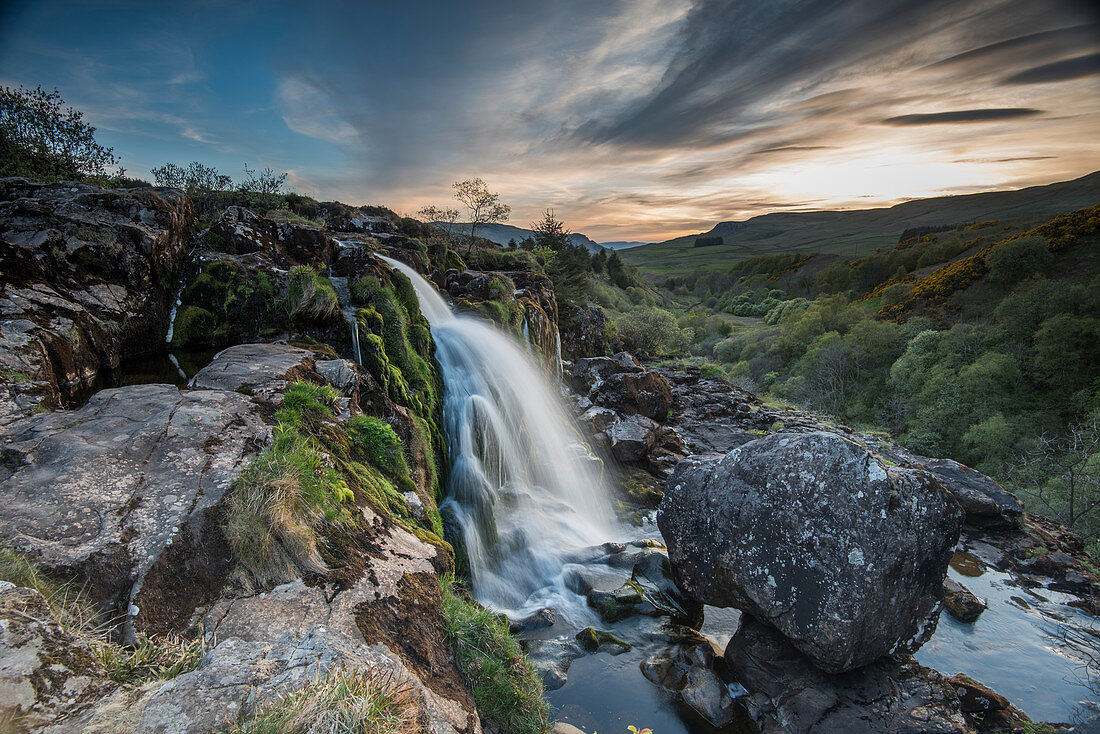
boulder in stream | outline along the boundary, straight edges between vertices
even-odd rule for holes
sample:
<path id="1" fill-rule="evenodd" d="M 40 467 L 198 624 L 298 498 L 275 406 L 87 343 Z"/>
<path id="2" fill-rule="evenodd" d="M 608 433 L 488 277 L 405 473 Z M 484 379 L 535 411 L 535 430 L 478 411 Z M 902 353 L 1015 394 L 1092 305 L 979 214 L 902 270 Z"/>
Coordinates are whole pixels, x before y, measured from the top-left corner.
<path id="1" fill-rule="evenodd" d="M 856 669 L 889 653 L 915 651 L 934 631 L 941 606 L 943 580 L 957 539 L 962 512 L 929 472 L 889 467 L 857 443 L 834 434 L 817 432 L 804 434 L 774 434 L 743 445 L 717 461 L 682 461 L 670 479 L 656 519 L 666 540 L 676 583 L 691 597 L 708 605 L 737 607 L 774 626 L 823 670 L 834 673 Z"/>

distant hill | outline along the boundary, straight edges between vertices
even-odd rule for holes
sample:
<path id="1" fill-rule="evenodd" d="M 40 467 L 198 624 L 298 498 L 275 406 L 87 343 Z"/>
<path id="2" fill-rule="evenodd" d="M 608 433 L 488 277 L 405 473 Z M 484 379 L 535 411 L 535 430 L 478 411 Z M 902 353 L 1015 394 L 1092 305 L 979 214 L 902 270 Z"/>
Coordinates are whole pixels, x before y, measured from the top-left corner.
<path id="1" fill-rule="evenodd" d="M 652 243 L 649 243 L 638 241 L 614 241 L 610 242 L 603 242 L 599 243 L 603 248 L 613 250 L 623 250 L 641 246 Z"/>
<path id="2" fill-rule="evenodd" d="M 843 211 L 828 211 L 766 214 L 740 222 L 720 222 L 707 232 L 629 249 L 623 253 L 624 260 L 635 265 L 645 273 L 658 274 L 708 269 L 724 269 L 735 262 L 761 255 L 785 252 L 820 252 L 851 256 L 863 254 L 896 244 L 901 233 L 910 227 L 1001 220 L 1044 219 L 1056 214 L 1090 206 L 1100 201 L 1100 171 L 1075 180 L 1017 190 L 920 199 L 886 208 Z M 723 244 L 699 248 L 694 247 L 697 237 L 721 237 Z"/>
<path id="3" fill-rule="evenodd" d="M 527 237 L 533 236 L 535 231 L 505 224 L 483 224 L 478 226 L 476 233 L 479 237 L 483 237 L 498 244 L 507 245 L 509 241 L 513 239 L 517 242 Z M 572 233 L 568 236 L 572 243 L 583 246 L 590 251 L 595 252 L 602 246 L 581 233 Z M 470 223 L 456 223 L 454 227 L 456 232 L 469 234 Z M 447 225 L 438 222 L 434 223 L 445 228 Z"/>

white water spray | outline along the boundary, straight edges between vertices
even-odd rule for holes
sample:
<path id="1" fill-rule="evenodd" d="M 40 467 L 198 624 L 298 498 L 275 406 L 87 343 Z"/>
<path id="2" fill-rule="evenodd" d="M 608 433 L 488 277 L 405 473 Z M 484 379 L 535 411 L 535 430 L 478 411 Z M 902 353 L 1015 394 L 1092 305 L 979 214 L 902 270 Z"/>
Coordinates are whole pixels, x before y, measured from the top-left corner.
<path id="1" fill-rule="evenodd" d="M 444 385 L 444 422 L 452 459 L 447 499 L 443 506 L 457 521 L 469 561 L 472 590 L 479 601 L 498 610 L 520 615 L 543 606 L 577 608 L 579 597 L 566 590 L 561 575 L 572 553 L 608 540 L 615 534 L 615 523 L 598 462 L 583 447 L 543 370 L 511 338 L 478 318 L 455 315 L 436 289 L 410 267 L 394 259 L 378 256 L 411 279 L 436 344 L 436 357 L 442 369 Z"/>

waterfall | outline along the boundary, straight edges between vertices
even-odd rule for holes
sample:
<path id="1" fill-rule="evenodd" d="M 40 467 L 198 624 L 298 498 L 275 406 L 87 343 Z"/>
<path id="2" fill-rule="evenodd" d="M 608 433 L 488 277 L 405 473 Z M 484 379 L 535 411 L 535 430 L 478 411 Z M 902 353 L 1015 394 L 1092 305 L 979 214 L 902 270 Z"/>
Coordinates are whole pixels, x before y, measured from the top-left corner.
<path id="1" fill-rule="evenodd" d="M 431 329 L 444 382 L 444 427 L 452 459 L 447 498 L 442 507 L 456 522 L 469 563 L 472 591 L 479 601 L 499 611 L 520 614 L 548 605 L 564 613 L 585 614 L 583 599 L 567 591 L 561 575 L 576 551 L 604 542 L 615 534 L 615 523 L 598 461 L 591 457 L 561 405 L 556 387 L 548 382 L 545 372 L 509 336 L 478 318 L 454 314 L 437 290 L 410 267 L 391 258 L 379 257 L 410 278 Z"/>
<path id="2" fill-rule="evenodd" d="M 172 306 L 170 310 L 168 327 L 165 339 L 165 343 L 170 345 L 173 339 L 174 333 L 174 322 L 176 318 L 178 308 L 181 304 L 182 292 L 185 286 L 182 276 L 180 282 L 176 290 Z"/>
<path id="3" fill-rule="evenodd" d="M 359 336 L 359 328 L 357 310 L 352 303 L 347 277 L 333 277 L 330 268 L 329 280 L 335 289 L 343 313 L 349 325 L 354 357 L 357 364 L 362 364 Z"/>

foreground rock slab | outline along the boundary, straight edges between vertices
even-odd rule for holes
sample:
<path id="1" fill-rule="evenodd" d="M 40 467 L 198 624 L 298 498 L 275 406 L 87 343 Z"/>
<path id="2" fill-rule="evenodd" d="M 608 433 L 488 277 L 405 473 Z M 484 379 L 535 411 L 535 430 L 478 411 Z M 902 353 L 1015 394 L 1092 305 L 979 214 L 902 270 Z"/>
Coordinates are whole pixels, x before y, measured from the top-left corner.
<path id="1" fill-rule="evenodd" d="M 934 631 L 941 606 L 943 580 L 958 536 L 962 514 L 957 504 L 927 471 L 889 468 L 860 445 L 836 434 L 774 434 L 741 446 L 718 460 L 681 462 L 673 474 L 658 513 L 658 523 L 667 543 L 676 582 L 688 595 L 705 604 L 737 607 L 774 626 L 824 671 L 836 673 L 861 667 L 888 653 L 915 651 Z"/>

